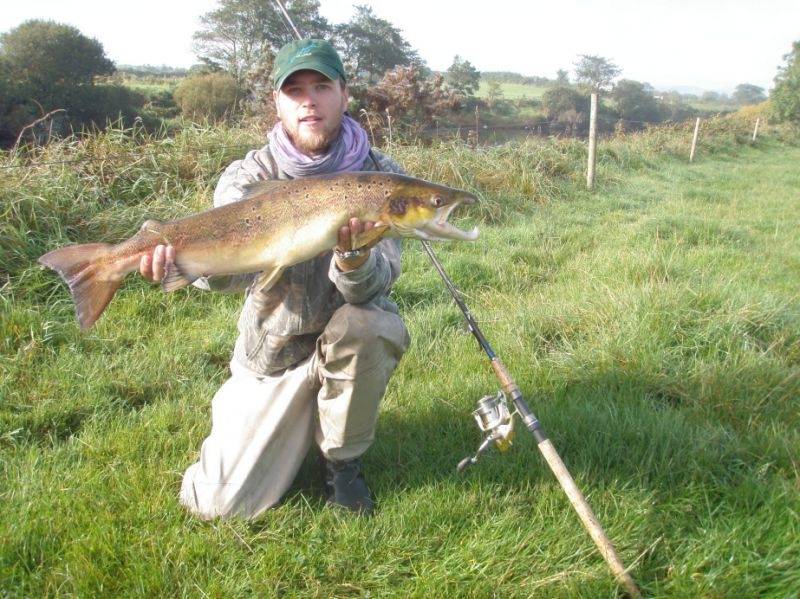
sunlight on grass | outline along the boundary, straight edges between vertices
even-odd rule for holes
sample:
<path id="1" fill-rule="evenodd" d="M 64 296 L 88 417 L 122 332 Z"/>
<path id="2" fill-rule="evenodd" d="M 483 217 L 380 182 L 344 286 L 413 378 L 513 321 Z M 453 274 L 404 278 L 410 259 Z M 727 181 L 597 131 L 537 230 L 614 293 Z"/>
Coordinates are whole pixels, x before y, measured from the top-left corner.
<path id="1" fill-rule="evenodd" d="M 79 333 L 64 285 L 33 262 L 42 253 L 64 243 L 123 239 L 146 218 L 170 218 L 207 207 L 221 168 L 259 140 L 255 132 L 195 128 L 168 139 L 150 139 L 119 131 L 45 148 L 33 162 L 71 164 L 29 165 L 0 179 L 0 496 L 6 517 L 0 520 L 0 589 L 9 596 L 74 595 L 507 596 L 616 597 L 616 584 L 531 440 L 521 431 L 509 454 L 488 454 L 466 477 L 455 474 L 455 463 L 475 450 L 480 436 L 469 415 L 477 398 L 498 388 L 489 368 L 420 247 L 406 242 L 404 273 L 392 292 L 411 331 L 412 345 L 386 391 L 376 444 L 365 456 L 367 475 L 379 502 L 373 519 L 349 518 L 325 507 L 314 461 L 309 458 L 284 503 L 253 522 L 197 522 L 176 503 L 180 478 L 209 428 L 210 399 L 225 377 L 241 298 L 186 289 L 167 296 L 132 276 L 93 331 Z M 576 140 L 543 140 L 475 150 L 460 144 L 390 148 L 411 174 L 474 191 L 483 200 L 460 218 L 483 229 L 477 243 L 436 245 L 438 254 L 494 346 L 508 365 L 646 596 L 791 597 L 800 586 L 800 481 L 798 477 L 800 370 L 800 169 L 800 152 L 793 133 L 769 128 L 754 148 L 747 139 L 748 122 L 710 123 L 695 164 L 687 165 L 687 128 L 658 129 L 601 143 L 596 193 L 583 189 L 585 146 Z M 27 157 L 4 157 L 23 165 Z"/>

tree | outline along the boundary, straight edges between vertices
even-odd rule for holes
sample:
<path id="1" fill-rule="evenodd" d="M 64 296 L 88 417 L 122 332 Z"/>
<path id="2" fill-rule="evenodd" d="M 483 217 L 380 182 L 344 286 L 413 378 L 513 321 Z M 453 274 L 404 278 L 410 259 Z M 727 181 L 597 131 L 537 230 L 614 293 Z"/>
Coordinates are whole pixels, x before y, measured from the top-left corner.
<path id="1" fill-rule="evenodd" d="M 578 82 L 582 83 L 590 87 L 595 92 L 605 91 L 609 89 L 614 79 L 621 73 L 621 69 L 616 65 L 607 59 L 599 56 L 589 55 L 580 55 L 580 59 L 575 65 L 575 72 Z"/>
<path id="2" fill-rule="evenodd" d="M 653 94 L 653 88 L 649 85 L 636 81 L 623 79 L 616 84 L 611 95 L 615 102 L 621 118 L 627 121 L 652 122 L 659 122 L 662 118 L 658 103 Z"/>
<path id="3" fill-rule="evenodd" d="M 568 71 L 564 69 L 559 69 L 557 72 L 557 77 L 555 82 L 557 86 L 558 85 L 565 86 L 570 84 L 569 78 Z"/>
<path id="4" fill-rule="evenodd" d="M 451 66 L 447 69 L 445 79 L 449 86 L 466 98 L 472 97 L 479 87 L 481 76 L 480 72 L 468 61 L 462 59 L 456 55 Z"/>
<path id="5" fill-rule="evenodd" d="M 116 118 L 120 113 L 129 117 L 143 101 L 141 95 L 113 86 L 96 85 L 98 78 L 112 74 L 115 69 L 114 64 L 106 57 L 102 46 L 98 41 L 84 35 L 75 27 L 50 21 L 30 20 L 0 36 L 0 133 L 5 137 L 15 137 L 23 127 L 35 119 L 55 109 L 65 109 L 66 115 L 60 113 L 55 133 L 65 133 L 69 122 L 75 127 L 91 122 L 102 125 L 107 118 Z"/>
<path id="6" fill-rule="evenodd" d="M 766 97 L 764 88 L 748 83 L 742 83 L 737 86 L 733 94 L 732 98 L 736 103 L 744 105 L 757 104 L 766 100 Z"/>
<path id="7" fill-rule="evenodd" d="M 0 54 L 13 81 L 20 99 L 37 102 L 45 110 L 56 108 L 74 109 L 86 100 L 86 90 L 92 86 L 98 76 L 109 75 L 115 71 L 114 64 L 106 57 L 102 46 L 97 40 L 86 37 L 75 27 L 50 21 L 30 20 L 0 36 Z"/>
<path id="8" fill-rule="evenodd" d="M 392 117 L 409 129 L 420 128 L 430 125 L 436 118 L 446 113 L 459 108 L 459 98 L 454 92 L 446 87 L 442 76 L 425 77 L 418 67 L 414 66 L 405 67 L 399 66 L 385 74 L 380 83 L 366 91 L 366 103 L 369 110 L 382 115 L 388 110 Z"/>
<path id="9" fill-rule="evenodd" d="M 489 108 L 492 110 L 503 97 L 503 92 L 500 82 L 493 80 L 489 81 L 487 90 L 486 95 L 486 101 Z"/>
<path id="10" fill-rule="evenodd" d="M 785 66 L 781 67 L 775 79 L 775 86 L 771 94 L 773 110 L 779 120 L 790 121 L 800 124 L 800 41 L 795 41 L 792 50 L 783 57 L 786 62 Z"/>
<path id="11" fill-rule="evenodd" d="M 560 125 L 565 129 L 574 133 L 586 122 L 590 104 L 588 96 L 571 86 L 558 85 L 547 89 L 542 98 L 542 103 L 551 124 Z"/>
<path id="12" fill-rule="evenodd" d="M 700 99 L 704 102 L 713 103 L 724 103 L 730 101 L 727 95 L 719 92 L 713 91 L 707 91 L 702 94 Z"/>
<path id="13" fill-rule="evenodd" d="M 380 80 L 386 72 L 398 66 L 409 66 L 420 61 L 419 57 L 402 35 L 399 29 L 387 21 L 376 16 L 372 8 L 366 5 L 358 5 L 350 22 L 335 27 L 335 44 L 340 51 L 348 73 L 352 77 L 367 83 L 374 83 Z"/>
<path id="14" fill-rule="evenodd" d="M 240 84 L 265 54 L 275 54 L 280 47 L 294 39 L 294 35 L 287 27 L 282 15 L 273 2 L 264 0 L 219 0 L 219 7 L 201 17 L 201 29 L 194 34 L 194 50 L 200 60 L 214 69 L 228 71 Z M 328 21 L 319 15 L 319 2 L 315 0 L 286 0 L 284 4 L 294 23 L 306 37 L 326 37 L 330 32 Z"/>

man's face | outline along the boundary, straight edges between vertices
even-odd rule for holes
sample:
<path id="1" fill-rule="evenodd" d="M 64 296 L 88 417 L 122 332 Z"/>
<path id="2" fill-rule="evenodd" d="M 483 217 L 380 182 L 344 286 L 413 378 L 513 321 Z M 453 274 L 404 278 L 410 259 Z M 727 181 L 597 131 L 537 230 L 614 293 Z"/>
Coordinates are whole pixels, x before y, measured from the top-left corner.
<path id="1" fill-rule="evenodd" d="M 302 152 L 308 155 L 320 154 L 326 150 L 338 134 L 344 111 L 347 107 L 347 89 L 338 81 L 332 81 L 317 71 L 309 70 L 301 70 L 291 75 L 284 83 L 280 90 L 273 93 L 278 115 L 285 130 L 296 147 Z"/>

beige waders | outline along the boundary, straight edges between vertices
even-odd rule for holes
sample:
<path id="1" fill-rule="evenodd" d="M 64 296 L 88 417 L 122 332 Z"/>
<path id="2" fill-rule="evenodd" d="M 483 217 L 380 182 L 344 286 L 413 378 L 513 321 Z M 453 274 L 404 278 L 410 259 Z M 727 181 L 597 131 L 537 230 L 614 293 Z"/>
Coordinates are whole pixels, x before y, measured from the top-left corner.
<path id="1" fill-rule="evenodd" d="M 409 343 L 408 333 L 400 317 L 372 304 L 358 305 L 346 304 L 337 310 L 318 339 L 315 352 L 305 360 L 275 376 L 260 376 L 235 361 L 231 362 L 231 377 L 217 392 L 212 402 L 212 431 L 202 444 L 199 461 L 188 468 L 184 474 L 180 496 L 181 503 L 201 518 L 237 516 L 251 518 L 277 503 L 290 487 L 314 439 L 327 459 L 346 460 L 362 455 L 373 441 L 379 405 L 389 379 Z"/>

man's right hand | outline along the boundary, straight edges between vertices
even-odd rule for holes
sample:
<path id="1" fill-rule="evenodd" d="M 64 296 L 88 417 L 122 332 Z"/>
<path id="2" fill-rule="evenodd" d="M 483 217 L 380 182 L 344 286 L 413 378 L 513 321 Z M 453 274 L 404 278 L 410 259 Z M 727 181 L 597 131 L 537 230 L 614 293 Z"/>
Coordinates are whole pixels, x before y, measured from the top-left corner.
<path id="1" fill-rule="evenodd" d="M 144 278 L 152 282 L 157 283 L 163 279 L 167 264 L 175 261 L 175 248 L 170 245 L 159 245 L 154 248 L 152 254 L 146 254 L 140 259 L 139 271 Z"/>

